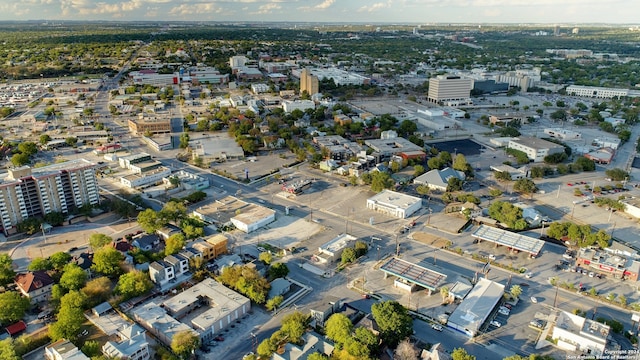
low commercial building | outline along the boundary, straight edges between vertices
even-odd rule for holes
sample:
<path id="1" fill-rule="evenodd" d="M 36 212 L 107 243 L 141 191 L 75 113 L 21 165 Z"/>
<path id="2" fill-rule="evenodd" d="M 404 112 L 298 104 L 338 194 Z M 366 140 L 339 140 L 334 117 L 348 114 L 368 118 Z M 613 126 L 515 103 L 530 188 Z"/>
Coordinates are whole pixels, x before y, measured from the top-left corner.
<path id="1" fill-rule="evenodd" d="M 152 161 L 152 157 L 150 154 L 142 152 L 143 153 L 139 153 L 126 156 L 122 156 L 118 158 L 118 163 L 121 168 L 130 170 L 132 165 L 143 162 Z"/>
<path id="2" fill-rule="evenodd" d="M 586 356 L 597 358 L 601 357 L 604 353 L 606 348 L 610 332 L 610 328 L 608 325 L 564 311 L 558 313 L 552 334 L 552 339 L 557 341 L 557 345 L 560 349 L 573 352 L 580 351 Z"/>
<path id="3" fill-rule="evenodd" d="M 194 216 L 205 222 L 219 226 L 234 224 L 238 229 L 247 233 L 254 231 L 265 225 L 275 221 L 275 211 L 260 205 L 246 202 L 232 196 L 228 196 L 211 203 L 200 207 L 193 211 Z"/>
<path id="4" fill-rule="evenodd" d="M 337 161 L 345 161 L 355 156 L 365 149 L 360 144 L 346 139 L 338 135 L 330 135 L 328 136 L 317 136 L 313 138 L 313 142 L 319 146 L 323 151 L 327 151 L 330 159 Z"/>
<path id="5" fill-rule="evenodd" d="M 171 169 L 163 166 L 152 170 L 141 173 L 135 173 L 124 176 L 120 178 L 120 183 L 129 188 L 142 188 L 154 185 L 162 182 L 163 179 L 171 174 Z"/>
<path id="6" fill-rule="evenodd" d="M 290 113 L 295 110 L 300 110 L 304 112 L 305 110 L 310 109 L 315 109 L 315 102 L 314 102 L 310 100 L 286 100 L 282 101 L 282 108 L 286 113 Z"/>
<path id="7" fill-rule="evenodd" d="M 526 178 L 530 178 L 528 166 L 524 166 L 519 168 L 515 168 L 512 166 L 504 164 L 498 165 L 491 165 L 490 168 L 492 171 L 501 172 L 506 172 L 511 176 L 511 180 L 517 180 Z"/>
<path id="8" fill-rule="evenodd" d="M 403 219 L 410 216 L 421 208 L 422 204 L 422 199 L 412 196 L 388 190 L 384 190 L 367 200 L 367 208 L 376 211 L 383 213 L 387 215 Z"/>
<path id="9" fill-rule="evenodd" d="M 231 222 L 238 229 L 246 233 L 252 232 L 276 220 L 276 212 L 273 210 L 266 207 L 254 204 L 250 204 L 244 208 L 242 212 L 231 218 Z"/>
<path id="10" fill-rule="evenodd" d="M 611 148 L 601 148 L 590 152 L 584 155 L 584 157 L 593 161 L 598 164 L 608 164 L 612 161 L 616 151 Z"/>
<path id="11" fill-rule="evenodd" d="M 192 150 L 192 158 L 202 162 L 205 165 L 209 166 L 214 162 L 223 162 L 231 160 L 238 160 L 244 158 L 244 150 L 236 142 L 236 141 L 225 134 L 221 134 L 217 135 L 210 135 L 203 137 L 195 137 L 190 140 L 189 145 Z"/>
<path id="12" fill-rule="evenodd" d="M 345 248 L 349 247 L 350 244 L 358 238 L 348 234 L 341 234 L 326 243 L 321 245 L 318 249 L 319 253 L 318 259 L 319 259 L 323 262 L 331 262 L 339 260 Z"/>
<path id="13" fill-rule="evenodd" d="M 583 267 L 589 271 L 617 279 L 621 279 L 628 280 L 632 282 L 637 282 L 640 271 L 640 261 L 636 260 L 636 253 L 633 254 L 628 251 L 616 251 L 615 246 L 612 246 L 612 250 L 608 248 L 604 250 L 589 248 L 581 248 L 578 252 L 576 258 L 576 264 Z"/>
<path id="14" fill-rule="evenodd" d="M 581 133 L 579 132 L 569 130 L 560 128 L 545 128 L 543 132 L 551 137 L 557 138 L 563 140 L 580 140 L 581 138 Z"/>
<path id="15" fill-rule="evenodd" d="M 210 186 L 210 182 L 208 178 L 196 174 L 185 170 L 180 170 L 173 173 L 170 176 L 163 178 L 163 183 L 168 186 L 172 185 L 172 178 L 178 178 L 179 186 L 186 190 L 202 190 L 207 188 Z"/>
<path id="16" fill-rule="evenodd" d="M 210 341 L 215 336 L 239 319 L 248 314 L 251 309 L 251 303 L 248 298 L 226 287 L 212 279 L 208 278 L 166 301 L 162 305 L 168 315 L 176 319 L 180 319 L 189 313 L 198 311 L 198 309 L 204 307 L 204 311 L 190 319 L 190 325 L 198 332 L 200 337 L 203 342 Z"/>
<path id="17" fill-rule="evenodd" d="M 546 156 L 566 151 L 563 146 L 552 142 L 533 137 L 520 137 L 510 140 L 507 146 L 508 148 L 518 150 L 524 152 L 528 157 L 528 158 L 534 162 L 542 162 Z"/>
<path id="18" fill-rule="evenodd" d="M 448 184 L 449 179 L 454 178 L 461 180 L 465 180 L 466 177 L 463 171 L 459 171 L 448 167 L 441 170 L 435 169 L 429 171 L 417 177 L 413 181 L 413 183 L 419 185 L 424 185 L 428 187 L 433 190 L 444 192 L 447 190 Z"/>
<path id="19" fill-rule="evenodd" d="M 373 156 L 378 158 L 378 161 L 383 161 L 388 159 L 395 155 L 401 156 L 402 153 L 408 154 L 410 153 L 415 155 L 412 156 L 424 159 L 426 157 L 423 148 L 415 144 L 404 138 L 396 137 L 397 138 L 381 139 L 371 139 L 365 140 L 365 144 L 374 151 Z"/>
<path id="20" fill-rule="evenodd" d="M 480 278 L 473 288 L 462 301 L 460 304 L 450 315 L 446 326 L 469 337 L 473 337 L 477 335 L 481 326 L 485 323 L 496 306 L 501 300 L 504 294 L 504 285 L 488 280 L 484 278 Z"/>
<path id="21" fill-rule="evenodd" d="M 141 116 L 137 119 L 129 119 L 128 122 L 129 131 L 135 135 L 156 134 L 171 133 L 171 122 L 170 118 L 165 118 L 147 117 Z"/>
<path id="22" fill-rule="evenodd" d="M 164 307 L 160 306 L 161 304 L 152 301 L 134 308 L 131 312 L 136 322 L 137 322 L 160 341 L 167 346 L 170 346 L 174 336 L 179 333 L 184 331 L 188 331 L 199 337 L 200 334 L 189 326 L 168 315 Z"/>
<path id="23" fill-rule="evenodd" d="M 597 98 L 613 98 L 615 97 L 620 98 L 629 96 L 629 89 L 613 88 L 596 87 L 575 85 L 571 85 L 566 88 L 566 94 L 571 96 L 575 96 Z"/>

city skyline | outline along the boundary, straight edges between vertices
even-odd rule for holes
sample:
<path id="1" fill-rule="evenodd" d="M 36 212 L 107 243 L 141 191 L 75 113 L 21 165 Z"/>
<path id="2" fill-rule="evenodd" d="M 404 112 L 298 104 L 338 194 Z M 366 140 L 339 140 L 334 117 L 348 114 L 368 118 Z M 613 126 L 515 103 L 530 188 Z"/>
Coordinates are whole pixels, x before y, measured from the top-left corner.
<path id="1" fill-rule="evenodd" d="M 310 1 L 292 0 L 215 0 L 211 1 L 169 0 L 29 0 L 21 2 L 0 0 L 0 21 L 45 20 L 67 20 L 156 21 L 253 21 L 320 22 L 403 23 L 515 23 L 570 24 L 593 23 L 634 24 L 638 22 L 636 14 L 640 11 L 640 3 L 630 0 L 597 1 L 593 0 L 539 0 L 534 2 L 523 0 L 389 0 L 383 1 L 351 0 L 314 0 Z"/>

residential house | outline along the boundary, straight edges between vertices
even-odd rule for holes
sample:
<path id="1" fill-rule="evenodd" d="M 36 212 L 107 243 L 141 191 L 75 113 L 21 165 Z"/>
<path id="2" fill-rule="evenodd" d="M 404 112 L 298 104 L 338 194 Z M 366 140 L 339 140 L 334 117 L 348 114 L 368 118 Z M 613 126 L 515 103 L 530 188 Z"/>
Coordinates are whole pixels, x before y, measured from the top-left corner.
<path id="1" fill-rule="evenodd" d="M 44 302 L 48 301 L 51 295 L 51 289 L 54 283 L 53 279 L 44 271 L 35 271 L 22 274 L 18 274 L 15 279 L 15 283 L 22 294 L 30 299 L 32 303 Z"/>
<path id="2" fill-rule="evenodd" d="M 303 335 L 303 340 L 304 344 L 299 346 L 289 343 L 285 344 L 285 349 L 283 354 L 273 353 L 273 360 L 306 360 L 308 356 L 314 353 L 320 353 L 328 357 L 331 355 L 334 349 L 334 345 L 331 341 L 316 333 L 312 332 L 308 332 Z"/>
<path id="3" fill-rule="evenodd" d="M 176 276 L 172 265 L 167 263 L 162 260 L 153 262 L 149 266 L 149 275 L 151 280 L 157 285 L 161 287 L 172 281 L 175 281 Z"/>
<path id="4" fill-rule="evenodd" d="M 441 170 L 434 169 L 421 175 L 414 179 L 414 184 L 428 186 L 430 189 L 444 192 L 447 188 L 449 179 L 456 178 L 464 181 L 466 177 L 463 171 L 459 171 L 448 167 Z"/>
<path id="5" fill-rule="evenodd" d="M 160 244 L 160 240 L 158 235 L 152 234 L 141 234 L 134 237 L 131 245 L 145 251 L 150 251 L 156 246 Z"/>
<path id="6" fill-rule="evenodd" d="M 283 295 L 289 291 L 291 286 L 291 282 L 290 281 L 283 278 L 277 278 L 271 282 L 271 287 L 268 294 L 268 298 L 270 299 L 276 296 Z"/>
<path id="7" fill-rule="evenodd" d="M 167 239 L 173 235 L 178 234 L 182 234 L 182 230 L 178 227 L 174 225 L 170 224 L 167 224 L 167 225 L 160 229 L 155 232 L 162 238 L 162 239 L 166 241 Z"/>
<path id="8" fill-rule="evenodd" d="M 117 331 L 118 341 L 107 341 L 102 348 L 102 353 L 109 358 L 114 358 L 124 360 L 141 360 L 150 359 L 149 343 L 146 337 L 146 332 L 139 324 L 133 324 Z"/>
<path id="9" fill-rule="evenodd" d="M 68 340 L 64 339 L 61 339 L 45 347 L 45 358 L 48 360 L 89 360 L 89 358 L 83 353 L 72 343 Z"/>
<path id="10" fill-rule="evenodd" d="M 173 255 L 169 255 L 164 258 L 164 262 L 170 264 L 174 269 L 174 273 L 176 277 L 184 274 L 189 271 L 189 258 L 186 257 L 180 254 L 175 254 Z"/>

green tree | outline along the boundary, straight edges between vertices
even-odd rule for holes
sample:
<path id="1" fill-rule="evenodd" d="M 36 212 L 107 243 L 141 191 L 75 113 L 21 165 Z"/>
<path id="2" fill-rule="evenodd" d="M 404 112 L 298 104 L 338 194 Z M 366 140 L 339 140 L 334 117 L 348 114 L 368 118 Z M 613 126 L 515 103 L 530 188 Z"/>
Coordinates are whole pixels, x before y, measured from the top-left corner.
<path id="1" fill-rule="evenodd" d="M 376 171 L 371 174 L 371 190 L 374 192 L 379 192 L 385 189 L 390 189 L 393 185 L 393 181 L 391 177 L 387 172 L 380 171 Z"/>
<path id="2" fill-rule="evenodd" d="M 153 288 L 153 284 L 147 274 L 137 270 L 126 273 L 120 276 L 114 291 L 117 294 L 122 296 L 124 301 L 147 293 Z"/>
<path id="3" fill-rule="evenodd" d="M 447 192 L 451 192 L 460 191 L 464 188 L 463 187 L 464 182 L 460 179 L 452 176 L 447 181 Z"/>
<path id="4" fill-rule="evenodd" d="M 97 250 L 94 254 L 93 263 L 91 269 L 101 274 L 105 275 L 109 277 L 117 276 L 121 271 L 120 265 L 124 259 L 124 257 L 120 252 L 115 249 L 111 247 L 104 247 Z"/>
<path id="5" fill-rule="evenodd" d="M 259 254 L 259 260 L 263 262 L 263 263 L 267 265 L 271 264 L 273 257 L 271 253 L 271 252 L 264 251 Z"/>
<path id="6" fill-rule="evenodd" d="M 26 154 L 27 156 L 31 156 L 37 153 L 38 149 L 37 150 L 37 146 L 34 142 L 26 141 L 28 142 L 23 142 L 19 143 L 18 147 L 18 151 L 23 154 Z"/>
<path id="7" fill-rule="evenodd" d="M 0 295 L 0 322 L 4 324 L 12 323 L 23 318 L 26 312 L 30 307 L 30 303 L 29 298 L 22 297 L 21 294 L 15 291 L 6 291 Z"/>
<path id="8" fill-rule="evenodd" d="M 465 174 L 469 174 L 471 170 L 471 166 L 468 163 L 465 156 L 462 154 L 457 154 L 453 162 L 452 166 L 454 170 L 456 170 L 464 172 Z"/>
<path id="9" fill-rule="evenodd" d="M 16 274 L 13 268 L 13 262 L 11 258 L 8 254 L 0 254 L 0 286 L 5 286 L 13 282 Z"/>
<path id="10" fill-rule="evenodd" d="M 476 360 L 476 357 L 467 353 L 467 351 L 463 348 L 456 348 L 451 354 L 451 356 L 452 360 Z"/>
<path id="11" fill-rule="evenodd" d="M 537 187 L 535 183 L 531 180 L 529 179 L 523 178 L 515 181 L 513 185 L 513 190 L 520 193 L 531 196 L 533 194 L 537 191 Z"/>
<path id="12" fill-rule="evenodd" d="M 277 295 L 266 302 L 265 306 L 268 311 L 272 311 L 278 308 L 282 303 L 284 299 L 282 295 Z"/>
<path id="13" fill-rule="evenodd" d="M 414 168 L 414 177 L 417 177 L 425 173 L 426 171 L 426 169 L 421 165 L 415 165 Z"/>
<path id="14" fill-rule="evenodd" d="M 191 330 L 184 330 L 175 334 L 172 339 L 171 344 L 171 348 L 174 353 L 182 359 L 186 359 L 190 357 L 200 345 L 200 340 L 197 334 L 196 334 Z"/>
<path id="15" fill-rule="evenodd" d="M 169 236 L 165 243 L 165 256 L 175 254 L 182 250 L 186 244 L 186 240 L 184 235 L 180 233 Z"/>
<path id="16" fill-rule="evenodd" d="M 519 285 L 515 284 L 517 285 L 512 285 L 510 289 L 510 294 L 512 297 L 517 299 L 522 293 L 522 289 Z"/>
<path id="17" fill-rule="evenodd" d="M 79 290 L 84 287 L 87 279 L 87 275 L 85 271 L 76 264 L 74 263 L 68 263 L 64 268 L 63 273 L 60 279 L 60 285 L 68 290 Z"/>
<path id="18" fill-rule="evenodd" d="M 100 356 L 102 353 L 101 349 L 101 345 L 98 341 L 92 340 L 90 340 L 85 342 L 81 349 L 82 353 L 83 353 L 87 356 L 93 359 Z"/>
<path id="19" fill-rule="evenodd" d="M 286 277 L 289 273 L 289 269 L 286 264 L 280 262 L 272 264 L 269 268 L 268 272 L 270 279 L 282 278 Z"/>
<path id="20" fill-rule="evenodd" d="M 30 160 L 30 157 L 26 154 L 21 153 L 17 153 L 13 155 L 12 156 L 10 160 L 13 165 L 17 167 L 23 166 L 29 164 Z"/>
<path id="21" fill-rule="evenodd" d="M 105 246 L 105 245 L 109 244 L 114 241 L 113 240 L 112 238 L 107 235 L 99 233 L 95 233 L 90 235 L 89 239 L 89 243 L 91 247 L 94 251 Z"/>
<path id="22" fill-rule="evenodd" d="M 51 142 L 51 138 L 50 136 L 46 134 L 42 134 L 41 136 L 40 134 L 39 141 L 41 145 L 43 145 L 47 144 L 50 140 Z"/>
<path id="23" fill-rule="evenodd" d="M 49 258 L 49 260 L 53 269 L 60 271 L 64 268 L 65 265 L 69 263 L 72 258 L 71 255 L 65 252 L 59 252 L 52 254 Z"/>
<path id="24" fill-rule="evenodd" d="M 346 343 L 347 339 L 351 337 L 351 334 L 353 330 L 353 325 L 349 319 L 349 318 L 344 315 L 339 313 L 334 313 L 336 314 L 331 315 L 327 321 L 325 327 L 325 331 L 328 338 L 339 344 L 343 344 Z"/>
<path id="25" fill-rule="evenodd" d="M 94 306 L 107 300 L 111 296 L 112 288 L 112 283 L 110 279 L 106 277 L 102 276 L 103 277 L 98 277 L 87 282 L 84 288 L 81 290 L 83 294 L 85 294 L 89 302 Z"/>
<path id="26" fill-rule="evenodd" d="M 58 340 L 63 338 L 72 340 L 76 339 L 83 323 L 86 319 L 84 316 L 83 311 L 87 298 L 83 293 L 76 291 L 72 291 L 63 296 L 62 295 L 60 309 L 57 315 L 57 321 L 49 327 L 49 334 L 52 340 Z"/>
<path id="27" fill-rule="evenodd" d="M 407 310 L 407 309 L 395 301 L 386 301 L 375 303 L 372 307 L 372 315 L 379 327 L 382 340 L 394 348 L 402 339 L 406 338 L 412 334 L 413 328 L 412 319 Z"/>
<path id="28" fill-rule="evenodd" d="M 186 212 L 187 214 L 186 206 L 182 202 L 176 201 L 169 201 L 163 206 L 162 210 L 158 214 L 160 218 L 164 220 L 164 222 L 172 221 L 175 222 L 179 222 L 186 218 Z"/>
<path id="29" fill-rule="evenodd" d="M 605 171 L 605 173 L 611 180 L 616 181 L 622 181 L 628 178 L 629 177 L 629 173 L 619 168 L 615 168 L 613 169 L 609 169 Z"/>
<path id="30" fill-rule="evenodd" d="M 20 360 L 23 358 L 16 353 L 16 347 L 13 339 L 9 337 L 3 340 L 0 340 L 0 358 L 6 360 Z"/>
<path id="31" fill-rule="evenodd" d="M 269 338 L 267 338 L 262 341 L 258 346 L 256 350 L 257 354 L 262 358 L 268 359 L 277 349 L 278 344 L 273 341 Z"/>
<path id="32" fill-rule="evenodd" d="M 188 133 L 184 132 L 180 135 L 179 142 L 179 147 L 182 149 L 186 149 L 189 145 L 190 138 Z"/>
<path id="33" fill-rule="evenodd" d="M 141 228 L 146 232 L 152 234 L 164 226 L 165 222 L 164 219 L 160 218 L 157 212 L 152 209 L 146 209 L 138 214 L 137 221 Z"/>
<path id="34" fill-rule="evenodd" d="M 46 259 L 38 257 L 34 258 L 28 266 L 28 270 L 33 271 L 38 271 L 51 270 L 52 266 L 49 260 L 50 259 Z"/>
<path id="35" fill-rule="evenodd" d="M 307 358 L 307 360 L 329 360 L 329 357 L 322 353 L 317 352 L 310 354 Z"/>
<path id="36" fill-rule="evenodd" d="M 281 323 L 281 331 L 287 336 L 287 340 L 292 343 L 299 343 L 306 330 L 309 325 L 310 321 L 310 316 L 297 311 L 293 313 L 289 314 L 284 317 Z"/>
<path id="37" fill-rule="evenodd" d="M 355 261 L 356 259 L 356 253 L 354 248 L 349 247 L 344 249 L 341 256 L 341 263 L 344 264 L 351 263 Z"/>
<path id="38" fill-rule="evenodd" d="M 403 120 L 399 126 L 398 129 L 398 134 L 403 137 L 407 137 L 407 136 L 411 135 L 417 131 L 417 124 L 410 120 Z"/>

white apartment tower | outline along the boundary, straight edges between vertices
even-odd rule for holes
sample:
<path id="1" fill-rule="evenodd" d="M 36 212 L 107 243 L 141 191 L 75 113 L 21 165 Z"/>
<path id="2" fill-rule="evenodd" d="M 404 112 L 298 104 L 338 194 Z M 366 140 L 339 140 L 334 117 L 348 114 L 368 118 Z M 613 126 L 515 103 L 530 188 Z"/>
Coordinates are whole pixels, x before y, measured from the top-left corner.
<path id="1" fill-rule="evenodd" d="M 27 166 L 11 169 L 5 174 L 0 176 L 0 224 L 5 235 L 15 233 L 17 224 L 31 217 L 41 217 L 52 212 L 67 213 L 71 210 L 87 204 L 94 205 L 99 203 L 98 187 L 95 169 L 95 164 L 83 159 L 79 159 L 63 163 L 55 164 L 39 168 L 32 168 Z"/>
<path id="2" fill-rule="evenodd" d="M 458 76 L 446 75 L 441 75 L 434 78 L 429 79 L 429 83 L 428 100 L 432 102 L 441 104 L 446 102 L 457 101 L 466 101 L 470 98 L 470 94 L 473 87 L 473 79 L 463 78 Z"/>

